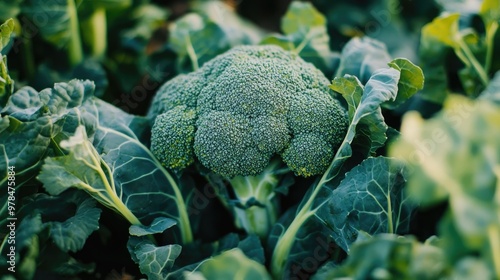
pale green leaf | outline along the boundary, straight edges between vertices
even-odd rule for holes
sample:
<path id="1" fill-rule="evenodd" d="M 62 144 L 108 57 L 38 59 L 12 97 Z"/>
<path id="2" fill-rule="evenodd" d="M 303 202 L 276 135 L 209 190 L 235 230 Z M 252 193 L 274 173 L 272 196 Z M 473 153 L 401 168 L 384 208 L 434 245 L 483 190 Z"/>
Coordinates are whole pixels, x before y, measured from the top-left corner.
<path id="1" fill-rule="evenodd" d="M 365 84 L 375 72 L 377 69 L 386 68 L 388 63 L 392 60 L 385 45 L 381 42 L 369 37 L 365 37 L 359 38 L 357 37 L 350 40 L 344 47 L 341 53 L 340 64 L 335 74 L 335 77 L 342 77 L 347 74 L 355 76 L 360 80 L 362 84 Z"/>
<path id="2" fill-rule="evenodd" d="M 14 20 L 11 18 L 10 18 L 0 25 L 0 51 L 2 51 L 2 49 L 6 47 L 10 40 L 11 35 L 14 30 Z"/>
<path id="3" fill-rule="evenodd" d="M 422 29 L 422 40 L 433 39 L 443 44 L 453 48 L 457 47 L 457 36 L 459 36 L 459 30 L 458 23 L 460 16 L 459 14 L 448 14 L 450 15 L 445 15 L 435 18 L 432 22 L 425 25 Z"/>
<path id="4" fill-rule="evenodd" d="M 314 276 L 312 280 L 329 279 L 421 279 L 427 280 L 446 279 L 448 275 L 446 258 L 442 250 L 438 247 L 427 242 L 423 244 L 418 242 L 414 237 L 401 237 L 396 235 L 382 234 L 373 237 L 356 241 L 349 256 L 340 266 L 336 266 L 322 271 Z"/>
<path id="5" fill-rule="evenodd" d="M 239 249 L 236 248 L 204 261 L 199 270 L 205 279 L 210 280 L 228 280 L 237 279 L 248 280 L 259 279 L 268 280 L 272 279 L 263 265 L 250 259 Z M 193 279 L 189 273 L 185 273 L 186 279 Z"/>

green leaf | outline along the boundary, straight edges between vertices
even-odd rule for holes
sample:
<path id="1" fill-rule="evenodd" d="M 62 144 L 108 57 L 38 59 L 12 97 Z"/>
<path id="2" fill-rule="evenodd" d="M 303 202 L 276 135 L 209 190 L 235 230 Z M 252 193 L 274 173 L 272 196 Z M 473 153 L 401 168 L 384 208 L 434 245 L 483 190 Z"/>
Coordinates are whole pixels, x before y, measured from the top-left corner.
<path id="1" fill-rule="evenodd" d="M 248 258 L 258 263 L 263 264 L 265 263 L 264 250 L 260 239 L 255 235 L 246 236 L 243 240 L 237 233 L 231 233 L 218 240 L 210 243 L 204 243 L 198 240 L 193 243 L 183 245 L 183 252 L 176 265 L 177 269 L 168 274 L 167 279 L 184 279 L 185 274 L 194 275 L 199 274 L 199 270 L 203 263 L 215 256 L 232 249 L 237 248 L 243 252 L 246 256 Z"/>
<path id="2" fill-rule="evenodd" d="M 459 28 L 458 23 L 460 15 L 455 13 L 441 16 L 436 18 L 430 23 L 426 24 L 422 29 L 422 40 L 432 39 L 445 45 L 453 48 L 457 47 L 457 36 L 459 36 Z"/>
<path id="3" fill-rule="evenodd" d="M 168 274 L 170 273 L 177 257 L 180 255 L 182 247 L 176 244 L 171 245 L 159 246 L 153 243 L 153 239 L 149 238 L 151 234 L 162 233 L 177 223 L 174 220 L 166 218 L 156 218 L 150 226 L 142 226 L 132 225 L 129 230 L 131 235 L 127 244 L 127 247 L 133 259 L 139 266 L 142 273 L 148 276 L 148 279 L 166 279 Z"/>
<path id="4" fill-rule="evenodd" d="M 416 113 L 407 114 L 403 120 L 402 129 L 402 137 L 390 148 L 390 154 L 406 162 L 412 172 L 408 184 L 410 195 L 425 206 L 448 200 L 448 216 L 440 222 L 440 235 L 450 243 L 445 247 L 449 259 L 456 261 L 467 255 L 479 255 L 483 258 L 494 259 L 488 264 L 492 272 L 500 258 L 495 252 L 499 252 L 500 222 L 498 215 L 500 211 L 498 182 L 500 177 L 500 146 L 498 141 L 500 133 L 496 128 L 500 120 L 500 112 L 497 105 L 485 100 L 480 99 L 475 102 L 460 96 L 449 96 L 442 111 L 432 119 L 425 121 Z"/>
<path id="5" fill-rule="evenodd" d="M 400 78 L 398 84 L 398 93 L 395 101 L 387 104 L 383 104 L 383 106 L 390 109 L 394 109 L 405 102 L 410 98 L 416 93 L 424 87 L 424 77 L 422 69 L 417 66 L 410 61 L 404 58 L 399 58 L 390 62 L 389 66 L 401 72 Z"/>
<path id="6" fill-rule="evenodd" d="M 293 1 L 290 5 L 286 14 L 282 19 L 281 25 L 282 29 L 285 34 L 303 33 L 304 34 L 308 33 L 311 28 L 316 27 L 324 27 L 326 23 L 326 18 L 322 14 L 317 11 L 311 3 L 295 1 Z"/>
<path id="7" fill-rule="evenodd" d="M 354 76 L 350 75 L 346 75 L 342 78 L 335 78 L 332 83 L 329 87 L 333 90 L 340 93 L 346 93 L 342 95 L 347 102 L 348 106 L 348 112 L 349 120 L 353 120 L 357 107 L 359 104 L 363 95 L 364 88 L 360 81 Z"/>
<path id="8" fill-rule="evenodd" d="M 6 47 L 10 40 L 11 35 L 14 30 L 14 20 L 11 18 L 10 18 L 0 25 L 0 51 Z"/>
<path id="9" fill-rule="evenodd" d="M 147 148 L 135 139 L 130 137 L 115 130 L 103 127 L 98 127 L 93 144 L 88 140 L 83 127 L 79 127 L 74 135 L 68 141 L 61 141 L 60 146 L 69 152 L 68 155 L 47 159 L 38 178 L 42 182 L 49 193 L 56 194 L 70 188 L 75 187 L 86 191 L 102 204 L 114 210 L 122 215 L 133 225 L 140 225 L 142 221 L 147 224 L 157 217 L 169 217 L 174 219 L 179 223 L 182 240 L 189 243 L 192 239 L 192 233 L 185 203 L 178 185 L 169 173 L 160 165 Z"/>
<path id="10" fill-rule="evenodd" d="M 486 27 L 500 20 L 500 1 L 498 0 L 484 0 L 481 5 L 479 12 L 479 14 L 483 19 L 485 23 Z"/>
<path id="11" fill-rule="evenodd" d="M 82 249 L 86 240 L 90 234 L 99 228 L 99 221 L 101 210 L 97 208 L 94 200 L 83 195 L 82 192 L 66 192 L 62 195 L 53 197 L 43 194 L 37 194 L 23 210 L 25 212 L 40 213 L 43 223 L 43 227 L 49 230 L 49 236 L 58 248 L 64 252 L 76 252 Z M 52 209 L 53 205 L 58 205 L 58 210 Z M 56 213 L 63 210 L 68 211 L 65 213 Z"/>
<path id="12" fill-rule="evenodd" d="M 91 263 L 87 265 L 80 263 L 70 256 L 70 253 L 81 250 L 90 234 L 99 228 L 100 209 L 95 207 L 95 201 L 78 191 L 70 191 L 57 196 L 49 196 L 45 194 L 37 194 L 25 198 L 17 211 L 16 216 L 20 221 L 16 230 L 16 251 L 17 275 L 18 279 L 27 279 L 38 271 L 75 274 L 81 272 L 91 272 L 94 267 Z M 7 254 L 6 250 L 9 246 L 4 243 L 1 260 Z"/>
<path id="13" fill-rule="evenodd" d="M 198 14 L 191 13 L 184 16 L 173 23 L 170 29 L 170 34 L 169 41 L 172 47 L 177 53 L 181 63 L 189 58 L 192 67 L 188 72 L 196 70 L 205 62 L 230 48 L 230 45 L 224 43 L 224 34 L 219 26 Z"/>
<path id="14" fill-rule="evenodd" d="M 367 159 L 347 173 L 345 177 L 337 188 L 333 190 L 326 207 L 319 210 L 317 216 L 332 229 L 332 235 L 336 243 L 347 252 L 351 243 L 355 241 L 359 231 L 364 231 L 370 234 L 387 233 L 406 233 L 409 229 L 409 221 L 413 206 L 408 201 L 405 188 L 407 174 L 402 164 L 392 159 L 381 157 Z"/>
<path id="15" fill-rule="evenodd" d="M 296 53 L 306 61 L 313 63 L 314 65 L 328 75 L 333 74 L 333 66 L 335 59 L 335 54 L 331 52 L 329 45 L 330 39 L 327 31 L 326 20 L 325 16 L 318 11 L 311 3 L 307 2 L 293 1 L 289 6 L 287 11 L 281 20 L 281 29 L 285 35 L 272 35 L 262 40 L 260 44 L 271 44 L 278 45 L 285 49 Z"/>
<path id="16" fill-rule="evenodd" d="M 150 226 L 136 225 L 132 225 L 129 229 L 129 234 L 135 236 L 142 236 L 155 234 L 163 232 L 176 224 L 176 221 L 172 219 L 159 217 L 159 218 L 154 219 Z"/>
<path id="17" fill-rule="evenodd" d="M 381 234 L 371 238 L 359 240 L 354 243 L 351 253 L 347 259 L 341 266 L 332 268 L 315 275 L 312 280 L 327 279 L 426 279 L 430 280 L 435 279 L 447 279 L 447 265 L 445 256 L 442 250 L 429 242 L 423 244 L 418 242 L 414 237 L 404 237 L 388 234 Z"/>
<path id="18" fill-rule="evenodd" d="M 228 3 L 221 1 L 198 1 L 193 4 L 193 9 L 199 14 L 205 17 L 210 21 L 214 22 L 218 27 L 222 29 L 227 40 L 231 46 L 244 45 L 256 45 L 262 38 L 264 31 L 259 28 L 258 26 L 251 22 L 240 16 L 237 10 Z"/>
<path id="19" fill-rule="evenodd" d="M 14 90 L 14 81 L 10 78 L 7 67 L 7 57 L 2 54 L 2 50 L 6 47 L 10 40 L 10 37 L 14 29 L 14 20 L 9 18 L 6 22 L 0 25 L 0 111 L 4 107 L 8 99 L 12 94 Z"/>
<path id="20" fill-rule="evenodd" d="M 139 265 L 141 272 L 147 275 L 149 279 L 164 279 L 164 277 L 172 267 L 176 258 L 180 255 L 181 249 L 181 245 L 169 245 L 161 246 L 157 247 L 151 244 L 144 244 L 135 249 L 136 258 L 138 259 Z"/>
<path id="21" fill-rule="evenodd" d="M 272 279 L 263 265 L 252 260 L 245 256 L 245 254 L 240 249 L 237 248 L 229 250 L 219 255 L 209 259 L 203 262 L 197 273 L 185 273 L 184 275 L 186 279 L 228 280 L 233 279 L 244 279 L 248 280 L 257 279 Z"/>
<path id="22" fill-rule="evenodd" d="M 128 114 L 114 106 L 100 99 L 96 98 L 93 103 L 90 103 L 84 107 L 91 111 L 96 111 L 98 114 L 98 121 L 100 126 L 110 128 L 124 134 L 129 137 L 136 139 L 142 143 L 149 143 L 149 141 L 151 126 L 149 119 L 145 117 Z"/>
<path id="23" fill-rule="evenodd" d="M 22 7 L 22 13 L 32 22 L 36 25 L 37 30 L 44 40 L 57 47 L 67 49 L 68 59 L 72 66 L 79 64 L 83 59 L 83 53 L 80 35 L 79 21 L 77 11 L 76 0 L 56 0 L 48 2 L 41 0 L 27 0 Z"/>
<path id="24" fill-rule="evenodd" d="M 7 166 L 14 166 L 16 173 L 16 191 L 35 177 L 38 173 L 45 157 L 49 155 L 55 155 L 62 154 L 58 142 L 69 137 L 80 123 L 84 123 L 89 134 L 93 135 L 96 123 L 95 116 L 87 110 L 81 110 L 81 104 L 89 100 L 92 95 L 94 87 L 93 82 L 73 80 L 68 83 L 55 84 L 53 88 L 38 92 L 29 87 L 25 87 L 13 94 L 1 112 L 5 117 L 1 120 L 2 133 L 0 133 L 0 149 L 2 157 L 0 161 L 0 185 L 6 188 L 7 180 Z M 6 198 L 1 205 L 0 213 L 4 214 L 7 208 Z M 6 192 L 0 195 L 0 197 L 6 197 Z M 4 226 L 0 231 L 5 231 Z"/>
<path id="25" fill-rule="evenodd" d="M 50 135 L 52 127 L 49 118 L 40 118 L 34 122 L 26 123 L 20 123 L 17 119 L 6 116 L 1 119 L 1 126 L 6 127 L 0 133 L 0 189 L 7 190 L 9 166 L 14 166 L 16 174 L 16 184 L 15 189 L 17 193 L 24 184 L 35 177 L 41 166 L 50 144 Z M 6 218 L 8 203 L 6 191 L 0 195 L 1 202 L 0 205 L 0 215 Z M 2 218 L 0 232 L 5 233 L 7 220 Z"/>
<path id="26" fill-rule="evenodd" d="M 392 69 L 381 69 L 375 72 L 363 88 L 360 81 L 356 77 L 348 75 L 342 78 L 337 77 L 332 82 L 331 88 L 341 94 L 347 102 L 349 107 L 350 125 L 347 135 L 344 142 L 351 144 L 356 134 L 361 134 L 366 137 L 359 138 L 365 149 L 369 149 L 368 153 L 374 153 L 378 148 L 383 146 L 387 138 L 385 134 L 387 127 L 383 120 L 380 106 L 383 104 L 391 104 L 395 102 L 398 91 L 398 85 L 400 78 L 400 71 Z M 348 150 L 339 150 L 338 155 Z M 359 94 L 363 91 L 361 98 Z"/>
<path id="27" fill-rule="evenodd" d="M 359 38 L 357 37 L 350 40 L 344 47 L 341 53 L 340 64 L 335 74 L 335 77 L 342 77 L 347 74 L 355 76 L 364 84 L 367 82 L 375 71 L 382 68 L 386 68 L 388 63 L 392 60 L 385 45 L 381 42 L 369 37 L 365 37 Z"/>

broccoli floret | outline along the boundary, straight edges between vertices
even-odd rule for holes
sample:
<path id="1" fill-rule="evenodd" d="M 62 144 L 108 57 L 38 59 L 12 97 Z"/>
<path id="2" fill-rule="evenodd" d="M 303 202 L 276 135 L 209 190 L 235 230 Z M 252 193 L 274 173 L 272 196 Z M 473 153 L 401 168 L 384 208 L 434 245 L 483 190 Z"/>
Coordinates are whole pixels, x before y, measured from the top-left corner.
<path id="1" fill-rule="evenodd" d="M 323 173 L 328 167 L 347 129 L 347 111 L 328 88 L 329 82 L 319 70 L 299 57 L 276 46 L 241 46 L 233 49 L 215 58 L 193 73 L 178 76 L 161 87 L 154 99 L 149 114 L 150 118 L 156 119 L 152 132 L 151 150 L 167 168 L 185 168 L 197 160 L 205 167 L 222 177 L 231 185 L 237 203 L 227 202 L 236 217 L 236 224 L 250 232 L 264 237 L 275 221 L 278 215 L 275 190 L 283 173 L 283 163 L 297 175 L 306 177 Z"/>
<path id="2" fill-rule="evenodd" d="M 183 168 L 193 163 L 194 159 L 193 144 L 194 138 L 196 114 L 194 109 L 190 109 L 186 106 L 177 106 L 158 116 L 152 128 L 152 134 L 156 136 L 151 138 L 151 150 L 163 165 L 167 166 L 170 168 Z M 169 131 L 169 133 L 162 133 L 165 131 Z M 169 153 L 165 153 L 165 151 L 169 151 Z"/>
<path id="3" fill-rule="evenodd" d="M 286 163 L 297 175 L 308 176 L 319 174 L 325 171 L 333 158 L 334 152 L 342 140 L 347 127 L 346 111 L 328 88 L 329 82 L 323 74 L 311 64 L 304 61 L 298 56 L 275 46 L 241 46 L 233 49 L 215 58 L 193 73 L 176 77 L 161 87 L 154 99 L 149 115 L 152 119 L 170 111 L 181 112 L 175 107 L 182 106 L 194 111 L 195 128 L 185 132 L 183 128 L 169 129 L 161 129 L 157 119 L 152 134 L 152 149 L 157 157 L 169 168 L 184 168 L 193 162 L 193 150 L 186 147 L 187 139 L 194 139 L 193 146 L 195 156 L 205 167 L 225 177 L 257 175 L 263 171 L 272 157 L 280 154 Z M 169 118 L 163 116 L 160 120 L 168 122 L 163 128 L 173 128 L 175 120 L 179 122 L 179 127 L 184 127 L 186 123 L 185 117 L 176 117 L 171 114 Z M 182 149 L 171 150 L 174 146 Z"/>

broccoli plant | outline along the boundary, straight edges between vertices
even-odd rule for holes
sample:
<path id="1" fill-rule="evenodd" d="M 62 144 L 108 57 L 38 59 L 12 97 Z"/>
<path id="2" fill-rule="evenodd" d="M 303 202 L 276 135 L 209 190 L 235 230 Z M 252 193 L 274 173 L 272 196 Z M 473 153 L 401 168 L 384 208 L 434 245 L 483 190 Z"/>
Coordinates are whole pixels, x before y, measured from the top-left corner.
<path id="1" fill-rule="evenodd" d="M 284 173 L 283 168 L 293 171 L 296 175 L 305 177 L 321 174 L 328 168 L 347 129 L 347 111 L 329 88 L 329 81 L 320 71 L 297 55 L 275 46 L 242 46 L 233 49 L 215 58 L 196 71 L 186 75 L 179 75 L 161 87 L 152 103 L 148 116 L 155 121 L 152 130 L 151 151 L 167 168 L 182 169 L 196 162 L 223 178 L 231 186 L 237 201 L 232 203 L 225 201 L 236 215 L 236 225 L 251 233 L 264 237 L 276 220 L 278 212 L 274 193 Z"/>

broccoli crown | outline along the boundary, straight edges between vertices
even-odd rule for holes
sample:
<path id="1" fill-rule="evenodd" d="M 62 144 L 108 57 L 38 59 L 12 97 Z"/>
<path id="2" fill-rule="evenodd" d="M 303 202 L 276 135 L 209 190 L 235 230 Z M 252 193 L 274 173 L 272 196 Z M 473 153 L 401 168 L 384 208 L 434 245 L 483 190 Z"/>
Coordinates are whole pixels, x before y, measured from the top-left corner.
<path id="1" fill-rule="evenodd" d="M 275 154 L 281 155 L 283 160 L 297 175 L 308 176 L 319 174 L 326 170 L 347 129 L 347 116 L 346 111 L 328 88 L 329 82 L 322 72 L 296 55 L 275 46 L 241 46 L 232 49 L 208 62 L 198 70 L 186 75 L 180 75 L 165 83 L 159 90 L 153 101 L 149 114 L 150 119 L 156 118 L 152 131 L 152 151 L 167 168 L 184 168 L 193 162 L 196 157 L 204 166 L 221 175 L 228 177 L 254 175 L 261 173 Z"/>

